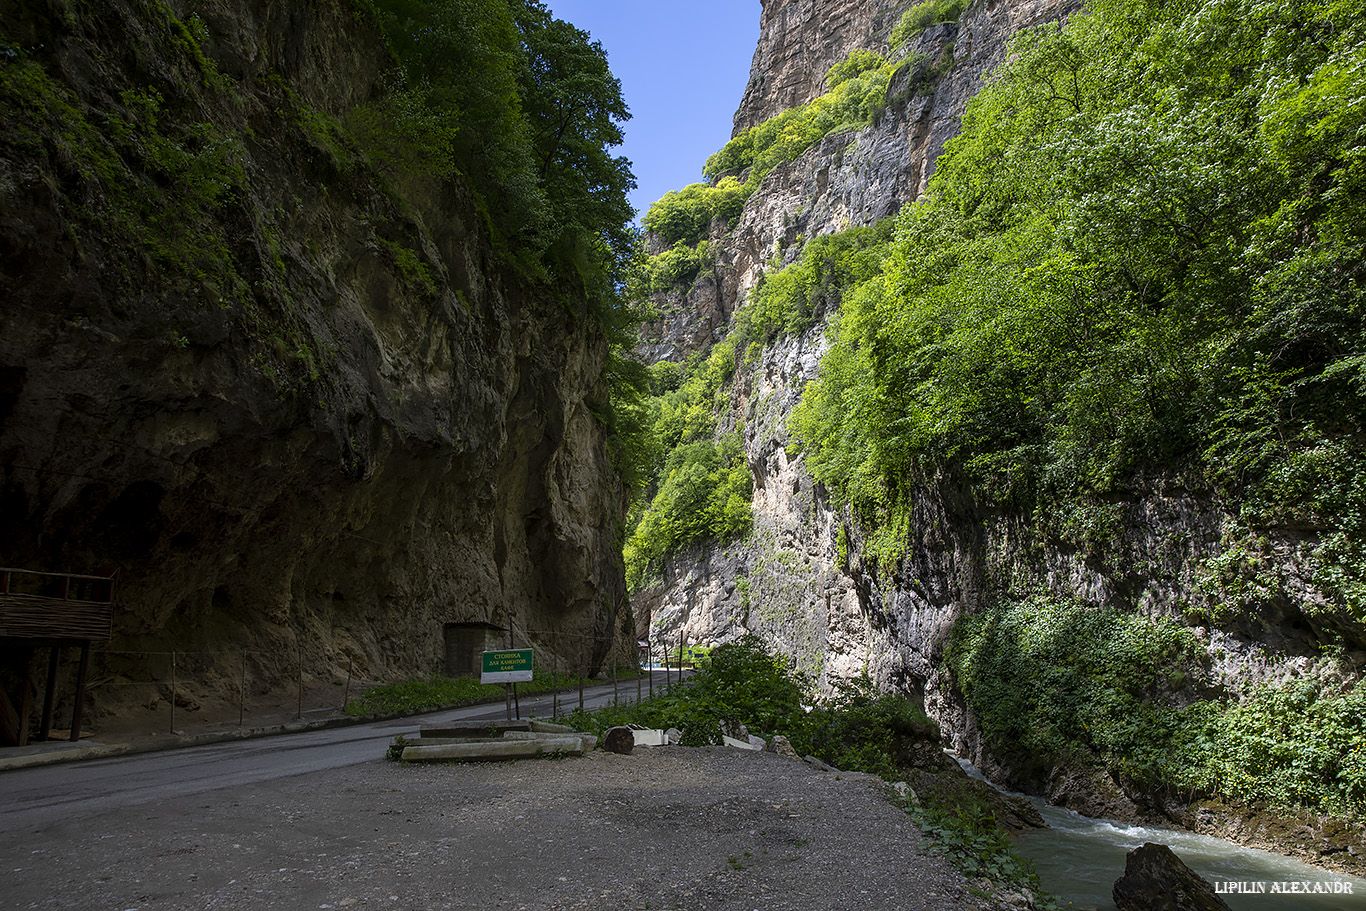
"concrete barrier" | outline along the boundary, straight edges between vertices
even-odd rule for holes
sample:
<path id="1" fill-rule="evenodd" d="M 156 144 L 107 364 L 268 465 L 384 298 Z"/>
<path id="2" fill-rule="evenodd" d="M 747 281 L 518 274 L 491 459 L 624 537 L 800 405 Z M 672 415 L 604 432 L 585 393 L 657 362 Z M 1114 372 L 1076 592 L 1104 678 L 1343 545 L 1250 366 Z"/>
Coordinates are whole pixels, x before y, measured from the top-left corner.
<path id="1" fill-rule="evenodd" d="M 536 733 L 569 734 L 577 733 L 574 729 L 566 725 L 535 720 L 530 720 L 530 732 Z"/>
<path id="2" fill-rule="evenodd" d="M 448 722 L 436 725 L 424 725 L 420 727 L 420 735 L 424 738 L 477 738 L 498 737 L 510 731 L 519 731 L 526 732 L 531 730 L 530 720 L 480 720 L 478 721 L 462 721 Z"/>
<path id="3" fill-rule="evenodd" d="M 582 742 L 584 752 L 590 752 L 596 747 L 598 740 L 596 736 L 567 729 L 567 732 L 509 732 L 505 735 L 505 739 L 512 740 L 541 740 L 565 738 L 576 738 Z"/>
<path id="4" fill-rule="evenodd" d="M 402 754 L 402 761 L 409 762 L 460 761 L 492 761 L 534 757 L 543 753 L 559 753 L 576 756 L 584 755 L 584 740 L 578 736 L 542 736 L 535 739 L 506 739 L 462 742 L 427 746 L 410 746 L 405 748 Z"/>

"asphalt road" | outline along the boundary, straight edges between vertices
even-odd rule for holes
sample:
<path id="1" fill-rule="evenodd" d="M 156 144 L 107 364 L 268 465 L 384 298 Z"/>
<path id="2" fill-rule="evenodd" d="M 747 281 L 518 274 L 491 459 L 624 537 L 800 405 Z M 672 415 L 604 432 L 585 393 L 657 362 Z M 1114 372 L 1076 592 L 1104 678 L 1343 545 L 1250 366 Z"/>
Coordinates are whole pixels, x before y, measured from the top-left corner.
<path id="1" fill-rule="evenodd" d="M 95 796 L 79 805 L 44 797 L 0 826 L 0 911 L 583 911 L 669 909 L 708 911 L 988 911 L 943 859 L 923 853 L 915 824 L 869 775 L 833 772 L 778 754 L 718 747 L 675 747 L 516 762 L 401 765 L 378 758 L 387 736 L 406 727 L 395 722 L 372 730 L 362 760 L 346 766 L 345 746 L 311 734 L 260 739 L 240 753 L 223 745 L 61 767 L 72 797 Z M 35 781 L 34 775 L 17 771 L 0 776 L 0 787 Z M 102 780 L 113 790 L 108 796 L 89 795 Z"/>
<path id="2" fill-rule="evenodd" d="M 421 725 L 460 720 L 506 718 L 505 704 L 492 704 L 357 725 L 78 762 L 70 762 L 0 773 L 0 831 L 157 802 L 170 798 L 314 773 L 371 761 L 381 757 L 396 734 L 416 734 Z M 521 715 L 549 718 L 553 710 L 553 695 L 520 699 Z M 615 696 L 611 684 L 585 688 L 585 708 L 591 709 L 610 704 Z M 619 684 L 620 700 L 634 701 L 637 687 L 633 681 Z M 577 692 L 559 694 L 562 711 L 578 706 Z M 662 692 L 663 672 L 655 675 L 655 692 Z"/>

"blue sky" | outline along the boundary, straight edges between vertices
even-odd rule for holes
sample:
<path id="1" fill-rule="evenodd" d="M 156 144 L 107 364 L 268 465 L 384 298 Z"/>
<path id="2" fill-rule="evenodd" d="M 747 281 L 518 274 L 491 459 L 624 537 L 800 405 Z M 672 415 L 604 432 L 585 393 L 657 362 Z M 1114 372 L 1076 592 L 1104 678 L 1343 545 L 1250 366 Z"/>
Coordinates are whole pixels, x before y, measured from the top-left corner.
<path id="1" fill-rule="evenodd" d="M 758 36 L 760 0 L 542 0 L 556 17 L 572 23 L 602 43 L 633 117 L 624 125 L 625 143 L 613 151 L 630 159 L 639 185 L 630 200 L 641 213 L 666 192 L 700 180 L 704 161 L 730 138 L 734 113 L 743 94 Z"/>

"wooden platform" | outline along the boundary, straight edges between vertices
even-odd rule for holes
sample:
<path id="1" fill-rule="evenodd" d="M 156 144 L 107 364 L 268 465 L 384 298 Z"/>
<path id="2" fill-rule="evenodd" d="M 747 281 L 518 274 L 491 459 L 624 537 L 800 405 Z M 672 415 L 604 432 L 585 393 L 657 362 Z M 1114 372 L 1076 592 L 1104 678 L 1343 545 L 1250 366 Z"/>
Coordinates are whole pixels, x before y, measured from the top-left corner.
<path id="1" fill-rule="evenodd" d="M 32 690 L 28 669 L 35 648 L 49 647 L 50 651 L 40 735 L 43 740 L 50 738 L 60 650 L 77 646 L 81 651 L 69 740 L 79 741 L 91 645 L 92 641 L 108 641 L 112 636 L 115 569 L 100 570 L 94 575 L 52 573 L 0 567 L 0 638 L 18 640 L 22 649 L 22 688 L 18 707 L 0 687 L 0 743 L 22 746 L 27 743 Z"/>
<path id="2" fill-rule="evenodd" d="M 97 641 L 108 641 L 112 634 L 114 577 L 112 572 L 108 575 L 54 574 L 0 567 L 0 637 Z"/>

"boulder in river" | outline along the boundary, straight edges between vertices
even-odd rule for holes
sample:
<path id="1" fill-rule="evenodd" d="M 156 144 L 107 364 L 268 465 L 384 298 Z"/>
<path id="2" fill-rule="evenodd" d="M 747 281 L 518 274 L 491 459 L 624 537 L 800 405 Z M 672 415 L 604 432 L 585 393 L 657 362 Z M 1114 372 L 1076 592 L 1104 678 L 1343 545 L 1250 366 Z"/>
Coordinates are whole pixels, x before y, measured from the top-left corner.
<path id="1" fill-rule="evenodd" d="M 1118 911 L 1229 911 L 1228 905 L 1216 894 L 1212 885 L 1197 875 L 1165 845 L 1146 843 L 1128 853 L 1124 876 L 1115 882 L 1112 893 Z"/>

